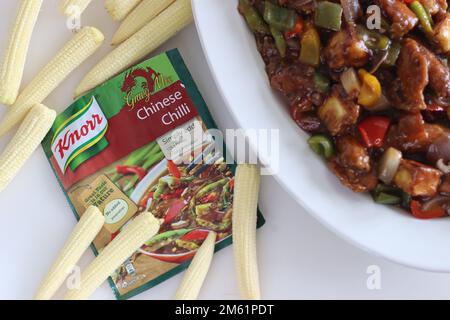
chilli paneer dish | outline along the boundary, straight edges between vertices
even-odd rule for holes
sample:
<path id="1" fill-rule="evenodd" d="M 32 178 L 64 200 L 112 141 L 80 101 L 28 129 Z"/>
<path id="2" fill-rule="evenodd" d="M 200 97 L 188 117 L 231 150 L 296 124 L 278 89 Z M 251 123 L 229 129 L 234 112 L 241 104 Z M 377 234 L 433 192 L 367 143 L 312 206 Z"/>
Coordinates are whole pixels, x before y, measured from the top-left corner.
<path id="1" fill-rule="evenodd" d="M 159 178 L 157 183 L 150 187 L 140 201 L 139 205 L 141 211 L 147 210 L 162 221 L 159 235 L 150 240 L 143 248 L 147 252 L 160 255 L 183 254 L 196 251 L 207 237 L 210 230 L 217 233 L 217 242 L 231 235 L 232 227 L 233 200 L 234 180 L 232 172 L 221 156 L 217 161 L 212 157 L 214 163 L 210 164 L 192 162 L 188 165 L 176 165 L 173 161 L 168 161 L 167 174 Z"/>
<path id="2" fill-rule="evenodd" d="M 377 203 L 404 207 L 415 217 L 424 219 L 446 217 L 450 211 L 450 75 L 448 64 L 450 56 L 450 16 L 447 0 L 379 0 L 375 1 L 353 0 L 327 1 L 305 0 L 239 0 L 239 10 L 255 36 L 258 49 L 265 63 L 271 87 L 280 93 L 289 105 L 291 116 L 298 126 L 311 135 L 308 143 L 314 151 L 326 159 L 329 167 L 344 185 L 356 192 L 370 192 Z"/>

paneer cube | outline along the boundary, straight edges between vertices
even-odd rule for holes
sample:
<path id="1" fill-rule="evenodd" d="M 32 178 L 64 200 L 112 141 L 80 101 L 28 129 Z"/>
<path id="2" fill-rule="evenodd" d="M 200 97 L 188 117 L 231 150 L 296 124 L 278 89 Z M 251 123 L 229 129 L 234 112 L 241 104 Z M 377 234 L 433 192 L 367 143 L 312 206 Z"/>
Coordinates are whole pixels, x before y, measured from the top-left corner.
<path id="1" fill-rule="evenodd" d="M 422 196 L 431 197 L 436 195 L 441 179 L 443 173 L 439 170 L 433 168 L 414 161 L 402 159 L 398 170 L 394 178 L 395 185 L 407 193 L 413 196 Z"/>
<path id="2" fill-rule="evenodd" d="M 443 52 L 449 52 L 450 50 L 450 13 L 445 14 L 445 18 L 440 21 L 436 26 L 434 30 L 435 38 L 439 44 Z"/>
<path id="3" fill-rule="evenodd" d="M 355 137 L 349 136 L 344 136 L 337 139 L 336 144 L 337 149 L 340 163 L 345 167 L 349 168 L 363 172 L 368 172 L 371 170 L 370 157 L 368 151 Z"/>
<path id="4" fill-rule="evenodd" d="M 335 136 L 344 131 L 348 127 L 356 123 L 359 116 L 360 111 L 360 107 L 353 102 L 342 97 L 338 90 L 333 90 L 333 92 L 324 103 L 318 110 L 318 116 L 325 125 L 332 135 Z"/>
<path id="5" fill-rule="evenodd" d="M 443 181 L 439 187 L 439 193 L 448 196 L 450 196 L 450 174 L 447 174 L 443 180 Z"/>
<path id="6" fill-rule="evenodd" d="M 366 46 L 363 40 L 362 40 L 353 32 L 349 29 L 345 29 L 338 32 L 334 33 L 324 51 L 325 58 L 330 68 L 337 70 L 347 67 L 361 67 L 365 65 L 370 58 L 370 51 Z"/>

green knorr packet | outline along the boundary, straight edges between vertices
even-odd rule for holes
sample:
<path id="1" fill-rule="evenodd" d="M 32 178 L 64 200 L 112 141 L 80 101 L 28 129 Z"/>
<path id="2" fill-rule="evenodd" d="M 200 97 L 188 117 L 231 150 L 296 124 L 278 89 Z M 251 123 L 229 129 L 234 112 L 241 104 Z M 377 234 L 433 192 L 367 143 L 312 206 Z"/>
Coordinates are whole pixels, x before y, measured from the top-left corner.
<path id="1" fill-rule="evenodd" d="M 80 98 L 59 115 L 43 143 L 44 150 L 75 214 L 78 219 L 91 204 L 97 206 L 105 214 L 106 224 L 93 243 L 93 249 L 96 254 L 114 238 L 130 220 L 145 211 L 150 211 L 163 222 L 158 235 L 150 239 L 121 266 L 108 280 L 118 299 L 126 299 L 154 286 L 185 269 L 210 230 L 217 232 L 218 236 L 216 250 L 231 244 L 234 179 L 235 164 L 228 165 L 224 158 L 223 153 L 207 130 L 217 128 L 207 107 L 181 57 L 178 50 L 172 50 L 136 65 Z M 263 217 L 259 216 L 259 227 L 264 223 Z"/>

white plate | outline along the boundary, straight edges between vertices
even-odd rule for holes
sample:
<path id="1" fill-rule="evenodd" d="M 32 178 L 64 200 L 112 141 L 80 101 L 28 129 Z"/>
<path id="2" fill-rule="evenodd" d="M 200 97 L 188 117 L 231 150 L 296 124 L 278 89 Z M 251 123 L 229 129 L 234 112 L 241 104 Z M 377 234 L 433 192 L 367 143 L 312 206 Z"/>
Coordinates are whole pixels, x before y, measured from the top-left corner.
<path id="1" fill-rule="evenodd" d="M 160 162 L 149 171 L 142 181 L 138 184 L 133 192 L 130 196 L 130 198 L 134 203 L 138 204 L 148 190 L 150 185 L 155 182 L 155 180 L 159 178 L 167 169 L 167 161 L 168 160 L 164 159 Z"/>
<path id="2" fill-rule="evenodd" d="M 401 264 L 425 270 L 450 272 L 450 219 L 423 221 L 412 218 L 409 214 L 387 206 L 377 205 L 366 195 L 355 194 L 343 187 L 320 159 L 309 150 L 306 141 L 307 136 L 295 124 L 290 118 L 285 106 L 276 96 L 270 88 L 261 58 L 257 51 L 254 39 L 237 10 L 237 0 L 216 1 L 206 0 L 193 0 L 195 20 L 208 63 L 219 89 L 238 125 L 245 129 L 272 128 L 280 129 L 280 168 L 276 177 L 289 193 L 315 217 L 331 230 L 352 243 L 371 252 Z M 249 143 L 256 146 L 256 141 L 249 137 Z M 297 226 L 301 233 L 302 226 Z"/>

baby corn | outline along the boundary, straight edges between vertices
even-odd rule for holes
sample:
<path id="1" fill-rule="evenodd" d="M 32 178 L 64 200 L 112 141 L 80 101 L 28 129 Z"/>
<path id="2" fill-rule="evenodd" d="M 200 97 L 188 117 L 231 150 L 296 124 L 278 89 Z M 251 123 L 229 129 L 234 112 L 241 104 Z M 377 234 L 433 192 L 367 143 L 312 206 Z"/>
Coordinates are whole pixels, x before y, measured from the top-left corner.
<path id="1" fill-rule="evenodd" d="M 12 31 L 9 39 L 9 43 L 0 72 L 0 103 L 10 105 L 14 103 L 17 98 L 22 78 L 26 59 L 29 47 L 30 40 L 34 29 L 43 0 L 20 0 L 19 11 Z"/>
<path id="2" fill-rule="evenodd" d="M 113 37 L 112 44 L 116 45 L 121 43 L 130 37 L 138 31 L 159 14 L 171 4 L 175 1 L 173 0 L 143 0 L 122 22 L 120 26 L 117 31 Z"/>
<path id="3" fill-rule="evenodd" d="M 198 250 L 187 271 L 186 272 L 181 284 L 177 291 L 175 298 L 177 300 L 197 300 L 200 291 L 210 267 L 211 262 L 213 257 L 216 239 L 216 232 L 210 232 L 200 248 Z"/>
<path id="4" fill-rule="evenodd" d="M 74 95 L 79 96 L 109 79 L 143 58 L 166 41 L 191 22 L 193 18 L 190 0 L 177 0 L 149 23 L 127 40 L 120 45 L 109 54 L 87 74 L 78 87 Z"/>
<path id="5" fill-rule="evenodd" d="M 142 0 L 105 0 L 105 5 L 106 9 L 111 17 L 114 21 L 120 21 L 124 19 L 139 3 Z"/>
<path id="6" fill-rule="evenodd" d="M 65 297 L 66 300 L 82 300 L 86 299 L 127 259 L 147 241 L 153 237 L 158 231 L 160 227 L 159 221 L 150 213 L 146 212 L 141 214 L 136 218 L 110 243 L 103 250 L 98 256 L 87 268 L 81 275 L 81 286 L 77 289 L 70 290 Z"/>
<path id="7" fill-rule="evenodd" d="M 54 295 L 58 289 L 63 283 L 83 254 L 100 231 L 105 223 L 105 218 L 97 207 L 91 206 L 86 211 L 81 217 L 77 225 L 70 236 L 59 256 L 41 285 L 35 297 L 36 300 L 50 300 Z"/>
<path id="8" fill-rule="evenodd" d="M 69 17 L 73 16 L 75 14 L 80 14 L 84 12 L 87 7 L 88 7 L 92 0 L 62 0 L 62 1 L 60 5 L 60 11 L 64 16 Z"/>
<path id="9" fill-rule="evenodd" d="M 50 129 L 56 117 L 56 112 L 40 104 L 38 104 L 33 107 L 4 151 L 0 156 L 0 192 L 5 189 L 39 145 Z"/>
<path id="10" fill-rule="evenodd" d="M 70 73 L 98 49 L 104 38 L 100 31 L 92 27 L 84 27 L 62 48 L 52 60 L 48 63 L 22 92 L 6 114 L 0 125 L 0 137 L 10 130 L 14 126 L 24 119 L 27 113 L 34 104 L 42 102 Z"/>
<path id="11" fill-rule="evenodd" d="M 250 300 L 259 300 L 260 296 L 259 275 L 258 270 L 256 249 L 257 205 L 260 181 L 260 173 L 259 168 L 255 165 L 239 165 L 236 172 L 235 182 L 233 220 L 233 248 L 234 252 L 237 276 L 242 298 Z"/>

